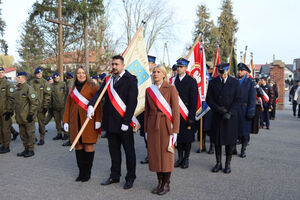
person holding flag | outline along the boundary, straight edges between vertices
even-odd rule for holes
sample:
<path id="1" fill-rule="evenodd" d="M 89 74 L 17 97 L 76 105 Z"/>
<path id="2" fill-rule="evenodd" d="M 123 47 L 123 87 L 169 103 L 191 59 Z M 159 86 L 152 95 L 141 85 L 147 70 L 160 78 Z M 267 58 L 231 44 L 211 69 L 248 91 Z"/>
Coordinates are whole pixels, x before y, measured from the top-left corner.
<path id="1" fill-rule="evenodd" d="M 86 114 L 88 109 L 87 104 L 98 90 L 98 86 L 92 81 L 87 72 L 87 68 L 82 66 L 78 66 L 75 72 L 75 76 L 74 85 L 70 89 L 70 91 L 67 97 L 64 115 L 63 118 L 63 123 L 64 131 L 70 133 L 70 140 L 73 144 L 75 138 L 83 125 L 86 119 Z M 97 141 L 98 135 L 97 131 L 101 126 L 101 108 L 99 105 L 94 119 L 89 121 L 89 122 L 80 138 L 79 142 L 76 145 L 76 155 L 77 165 L 79 169 L 79 174 L 75 181 L 87 182 L 90 178 L 92 165 L 93 165 L 94 153 L 95 155 L 94 145 Z"/>
<path id="2" fill-rule="evenodd" d="M 255 85 L 252 79 L 247 76 L 247 73 L 249 73 L 252 71 L 243 63 L 239 63 L 238 66 L 238 79 L 240 83 L 241 87 L 241 100 L 238 114 L 239 118 L 239 125 L 238 136 L 241 143 L 242 144 L 240 157 L 244 158 L 245 156 L 246 158 L 246 147 L 248 143 L 249 139 L 249 135 L 251 131 L 252 123 L 252 119 L 253 119 L 255 115 L 256 99 L 256 92 Z"/>
<path id="3" fill-rule="evenodd" d="M 212 119 L 214 124 L 212 128 L 211 136 L 212 136 L 215 145 L 216 165 L 213 167 L 212 172 L 219 172 L 222 168 L 222 164 L 221 160 L 222 154 L 222 145 L 225 145 L 226 154 L 226 158 L 225 167 L 223 171 L 226 174 L 231 172 L 231 166 L 232 150 L 237 141 L 238 133 L 238 111 L 240 103 L 241 89 L 239 82 L 234 78 L 228 75 L 229 71 L 229 63 L 222 63 L 219 65 L 217 65 L 218 71 L 218 77 L 213 79 L 209 82 L 207 94 L 206 99 L 207 104 L 211 109 L 213 113 Z"/>
<path id="4" fill-rule="evenodd" d="M 180 129 L 178 137 L 177 145 L 178 155 L 178 159 L 175 163 L 174 167 L 180 167 L 184 169 L 189 167 L 189 157 L 191 148 L 191 144 L 194 140 L 195 124 L 194 126 L 198 99 L 198 88 L 196 80 L 190 76 L 186 74 L 187 67 L 190 62 L 184 58 L 177 59 L 177 71 L 178 73 L 176 77 L 172 77 L 175 78 L 174 84 L 178 92 L 179 96 L 180 120 Z"/>
<path id="5" fill-rule="evenodd" d="M 144 129 L 148 142 L 148 149 L 149 167 L 150 171 L 157 173 L 158 183 L 157 187 L 151 191 L 154 194 L 163 195 L 170 191 L 170 181 L 171 173 L 174 169 L 174 145 L 176 141 L 177 133 L 179 133 L 179 128 L 180 122 L 178 100 L 178 93 L 175 87 L 167 82 L 167 74 L 164 67 L 158 65 L 153 68 L 152 78 L 154 83 L 146 89 L 145 106 L 145 120 L 144 118 L 145 125 Z"/>
<path id="6" fill-rule="evenodd" d="M 274 92 L 272 88 L 267 83 L 267 77 L 265 76 L 261 78 L 261 83 L 260 87 L 262 88 L 263 96 L 262 95 L 263 107 L 263 111 L 261 112 L 260 121 L 260 128 L 263 128 L 264 126 L 264 121 L 266 124 L 266 128 L 269 129 L 270 123 L 269 109 L 272 109 L 272 106 L 274 98 Z"/>
<path id="7" fill-rule="evenodd" d="M 103 108 L 103 129 L 108 133 L 106 133 L 111 160 L 111 172 L 109 178 L 102 182 L 101 185 L 108 185 L 113 183 L 117 183 L 120 181 L 121 171 L 121 162 L 122 158 L 121 149 L 121 144 L 125 150 L 126 160 L 127 174 L 125 178 L 126 182 L 123 188 L 128 189 L 132 188 L 136 175 L 136 157 L 134 143 L 133 127 L 136 127 L 137 121 L 134 114 L 137 105 L 138 89 L 138 85 L 136 76 L 132 75 L 125 68 L 124 59 L 121 55 L 112 56 L 112 75 L 106 78 L 106 82 L 103 83 L 100 88 L 88 104 L 88 111 L 87 116 L 91 119 L 95 112 L 94 107 L 95 104 L 106 84 L 109 84 L 105 93 L 105 100 Z"/>

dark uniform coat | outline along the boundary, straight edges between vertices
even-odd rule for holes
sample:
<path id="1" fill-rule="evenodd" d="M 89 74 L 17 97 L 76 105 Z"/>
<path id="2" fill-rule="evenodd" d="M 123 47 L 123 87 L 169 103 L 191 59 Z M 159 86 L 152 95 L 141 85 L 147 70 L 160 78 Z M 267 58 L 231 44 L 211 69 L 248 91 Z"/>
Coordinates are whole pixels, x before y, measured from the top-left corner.
<path id="1" fill-rule="evenodd" d="M 186 74 L 184 78 L 180 81 L 178 74 L 175 80 L 175 85 L 179 95 L 189 112 L 188 119 L 187 123 L 181 115 L 180 116 L 180 129 L 178 137 L 178 143 L 189 143 L 194 141 L 194 131 L 195 133 L 194 126 L 195 118 L 198 100 L 198 88 L 196 80 L 194 79 L 190 76 Z M 188 125 L 192 126 L 192 130 L 188 130 L 187 127 Z"/>
<path id="2" fill-rule="evenodd" d="M 207 103 L 213 112 L 212 121 L 213 122 L 211 135 L 214 143 L 217 145 L 231 145 L 236 144 L 237 140 L 238 132 L 238 111 L 240 102 L 241 88 L 238 80 L 237 80 L 229 76 L 228 77 L 223 87 L 221 81 L 221 80 L 218 76 L 209 82 L 206 100 Z M 231 114 L 231 118 L 228 120 L 224 119 L 222 114 L 218 112 L 218 107 L 225 107 Z"/>
<path id="3" fill-rule="evenodd" d="M 255 83 L 249 78 L 245 76 L 244 79 L 238 80 L 240 81 L 241 89 L 241 100 L 238 114 L 239 118 L 239 124 L 238 122 L 239 128 L 239 132 L 238 136 L 240 137 L 244 137 L 248 138 L 249 135 L 251 131 L 252 119 L 255 115 L 256 98 L 256 94 Z"/>
<path id="4" fill-rule="evenodd" d="M 68 95 L 66 103 L 64 115 L 63 119 L 63 123 L 68 123 L 69 125 L 70 139 L 72 143 L 83 125 L 86 119 L 87 115 L 87 111 L 81 107 L 74 101 L 70 95 Z M 96 130 L 95 129 L 95 122 L 101 122 L 101 113 L 102 115 L 100 103 L 95 111 L 95 116 L 90 120 L 82 134 L 81 139 L 82 143 L 96 143 L 98 134 Z M 86 82 L 82 87 L 81 91 L 80 89 L 80 94 L 86 98 L 88 100 L 92 99 L 93 95 L 94 96 L 98 89 L 97 85 L 90 85 Z M 80 119 L 79 121 L 77 116 L 79 115 Z M 79 126 L 78 122 L 80 121 L 80 126 Z"/>
<path id="5" fill-rule="evenodd" d="M 148 135 L 148 151 L 149 167 L 150 171 L 157 172 L 169 172 L 173 171 L 174 167 L 174 154 L 168 151 L 168 147 L 170 135 L 179 132 L 179 127 L 180 117 L 178 99 L 178 93 L 175 86 L 171 85 L 166 81 L 164 81 L 159 90 L 162 95 L 171 107 L 173 116 L 173 128 L 169 119 L 158 108 L 147 92 L 146 91 L 145 110 L 145 116 L 144 120 L 145 124 L 144 130 Z"/>

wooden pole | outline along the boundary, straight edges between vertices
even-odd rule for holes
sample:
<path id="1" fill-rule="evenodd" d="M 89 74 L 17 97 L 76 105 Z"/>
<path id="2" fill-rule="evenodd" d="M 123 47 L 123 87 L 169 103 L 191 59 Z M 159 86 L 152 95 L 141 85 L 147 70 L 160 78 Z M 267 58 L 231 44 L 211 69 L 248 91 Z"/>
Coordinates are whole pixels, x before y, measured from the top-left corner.
<path id="1" fill-rule="evenodd" d="M 88 123 L 90 119 L 87 117 L 84 123 L 76 137 L 71 146 L 69 150 L 71 152 L 74 148 L 82 134 Z M 106 91 L 110 82 L 111 82 L 112 78 L 110 78 L 108 82 L 106 84 L 100 95 L 97 100 L 94 106 L 94 110 L 96 110 L 97 107 Z"/>
<path id="2" fill-rule="evenodd" d="M 202 134 L 203 130 L 202 131 L 203 127 L 203 117 L 201 117 L 200 120 L 200 135 L 199 133 L 200 139 L 200 153 L 202 150 L 203 146 L 203 142 L 202 139 L 203 141 L 202 137 L 203 133 Z"/>
<path id="3" fill-rule="evenodd" d="M 185 58 L 185 59 L 189 60 L 189 59 L 193 52 L 196 45 L 200 40 L 200 36 L 201 38 L 200 34 L 196 39 L 192 47 L 189 52 Z"/>

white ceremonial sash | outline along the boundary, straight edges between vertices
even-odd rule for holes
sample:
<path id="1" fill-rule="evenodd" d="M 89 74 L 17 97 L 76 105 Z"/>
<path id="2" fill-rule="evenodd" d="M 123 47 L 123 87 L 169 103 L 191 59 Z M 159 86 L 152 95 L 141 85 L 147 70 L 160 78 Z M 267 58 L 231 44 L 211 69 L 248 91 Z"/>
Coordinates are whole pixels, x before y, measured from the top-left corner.
<path id="1" fill-rule="evenodd" d="M 87 111 L 88 107 L 87 109 L 87 106 L 89 102 L 85 97 L 81 94 L 80 93 L 77 89 L 76 86 L 70 94 L 71 98 L 81 107 Z"/>

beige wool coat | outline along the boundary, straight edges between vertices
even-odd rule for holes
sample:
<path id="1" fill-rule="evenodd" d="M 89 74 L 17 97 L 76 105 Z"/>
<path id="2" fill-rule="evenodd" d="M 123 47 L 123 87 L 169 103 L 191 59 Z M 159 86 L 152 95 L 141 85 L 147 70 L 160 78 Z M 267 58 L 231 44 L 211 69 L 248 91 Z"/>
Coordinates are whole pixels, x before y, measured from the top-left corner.
<path id="1" fill-rule="evenodd" d="M 82 127 L 87 117 L 87 111 L 78 105 L 72 98 L 69 93 L 67 98 L 64 115 L 63 119 L 63 123 L 68 123 L 69 125 L 70 139 L 72 143 L 76 137 L 79 131 L 80 131 L 78 127 L 78 113 L 80 118 L 81 126 Z M 95 129 L 95 122 L 101 122 L 102 118 L 102 113 L 101 104 L 99 104 L 96 109 L 95 112 L 95 116 L 90 120 L 82 134 L 81 139 L 82 143 L 95 143 L 97 142 L 98 134 L 96 130 Z M 80 92 L 80 94 L 86 98 L 87 100 L 91 100 L 93 96 L 94 96 L 98 89 L 98 86 L 94 85 L 93 87 L 86 82 L 83 86 Z"/>
<path id="2" fill-rule="evenodd" d="M 158 108 L 147 92 L 146 91 L 144 124 L 145 133 L 147 133 L 148 147 L 148 151 L 149 167 L 150 171 L 157 172 L 172 172 L 174 169 L 174 154 L 169 152 L 168 151 L 169 137 L 174 133 L 179 133 L 180 116 L 179 112 L 178 93 L 175 86 L 169 84 L 168 82 L 164 81 L 159 90 L 160 92 L 169 104 L 172 110 L 173 118 L 173 128 L 169 119 Z"/>

